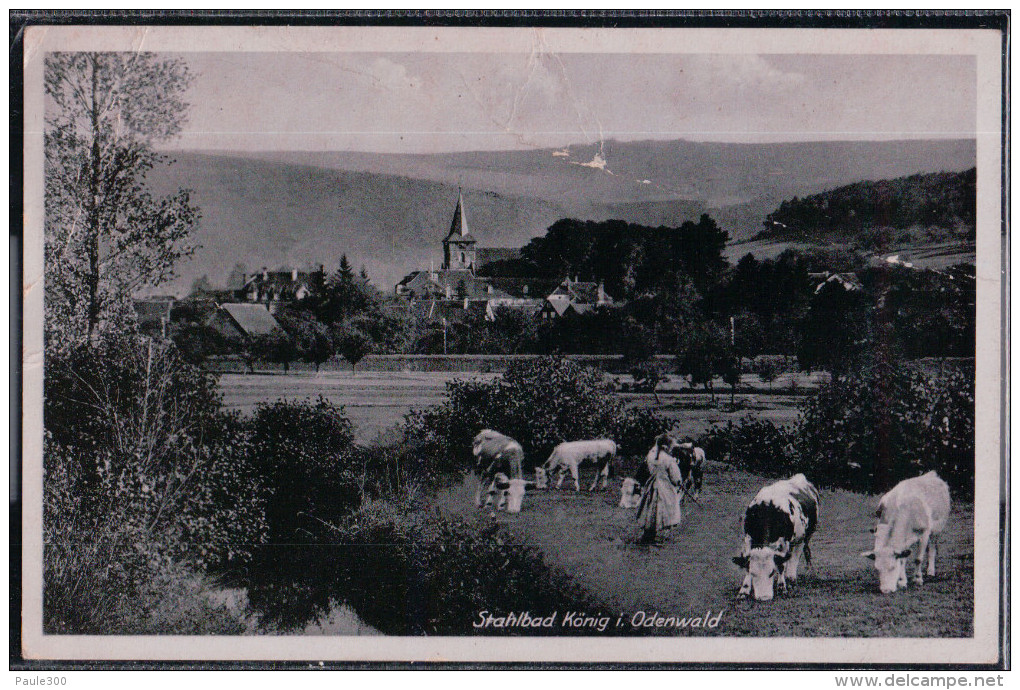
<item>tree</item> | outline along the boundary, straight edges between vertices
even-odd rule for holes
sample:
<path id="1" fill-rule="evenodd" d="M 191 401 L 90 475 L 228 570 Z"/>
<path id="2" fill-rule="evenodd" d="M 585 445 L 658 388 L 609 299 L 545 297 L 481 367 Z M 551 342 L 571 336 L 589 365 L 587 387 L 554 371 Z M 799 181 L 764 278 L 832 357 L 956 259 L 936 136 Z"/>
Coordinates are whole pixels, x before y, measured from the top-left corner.
<path id="1" fill-rule="evenodd" d="M 250 347 L 256 360 L 282 364 L 286 373 L 288 373 L 290 364 L 298 358 L 298 350 L 292 337 L 278 328 L 269 333 L 250 336 L 251 343 Z"/>
<path id="2" fill-rule="evenodd" d="M 46 57 L 44 81 L 48 99 L 45 129 L 45 209 L 47 333 L 65 345 L 93 339 L 103 325 L 119 326 L 130 311 L 130 298 L 142 285 L 156 286 L 171 278 L 176 262 L 194 249 L 183 244 L 199 215 L 187 189 L 158 199 L 144 185 L 147 173 L 157 165 L 169 164 L 170 159 L 154 150 L 154 144 L 167 141 L 179 133 L 186 120 L 188 105 L 182 98 L 192 78 L 184 62 L 141 52 L 119 53 L 55 53 Z"/>
<path id="3" fill-rule="evenodd" d="M 758 376 L 761 381 L 768 384 L 771 392 L 773 383 L 783 368 L 778 357 L 770 356 L 759 356 L 754 363 L 754 371 Z"/>
<path id="4" fill-rule="evenodd" d="M 799 366 L 804 370 L 825 369 L 838 378 L 862 363 L 871 354 L 876 343 L 891 345 L 892 339 L 875 338 L 874 307 L 872 299 L 862 289 L 848 289 L 836 283 L 828 283 L 813 298 L 808 312 L 800 326 L 800 339 L 797 355 Z"/>
<path id="5" fill-rule="evenodd" d="M 354 373 L 358 363 L 371 352 L 373 344 L 371 338 L 360 329 L 350 324 L 344 324 L 338 331 L 336 336 L 337 352 L 350 362 Z"/>
<path id="6" fill-rule="evenodd" d="M 726 349 L 719 355 L 718 364 L 718 369 L 722 379 L 725 383 L 731 387 L 731 407 L 735 405 L 735 391 L 741 380 L 742 374 L 742 364 L 740 356 L 735 353 L 732 349 Z"/>
<path id="7" fill-rule="evenodd" d="M 285 308 L 276 315 L 277 320 L 293 339 L 297 350 L 297 356 L 302 360 L 314 364 L 317 373 L 322 363 L 327 361 L 337 351 L 328 327 L 317 320 L 314 315 L 305 310 L 294 308 Z"/>
<path id="8" fill-rule="evenodd" d="M 720 363 L 728 349 L 728 339 L 711 322 L 693 328 L 684 334 L 679 345 L 676 364 L 678 373 L 688 377 L 691 386 L 702 385 L 709 391 L 714 402 L 714 389 L 712 385 L 713 378 L 722 371 Z"/>

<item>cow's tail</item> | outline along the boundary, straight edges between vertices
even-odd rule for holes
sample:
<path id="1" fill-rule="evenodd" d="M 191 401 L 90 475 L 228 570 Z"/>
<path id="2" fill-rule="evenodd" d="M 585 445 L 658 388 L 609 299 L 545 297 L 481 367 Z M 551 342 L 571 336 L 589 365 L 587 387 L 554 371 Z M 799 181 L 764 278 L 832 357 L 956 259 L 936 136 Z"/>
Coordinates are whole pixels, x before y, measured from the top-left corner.
<path id="1" fill-rule="evenodd" d="M 809 541 L 805 541 L 804 546 L 804 556 L 805 562 L 809 567 L 812 562 L 812 556 Z"/>

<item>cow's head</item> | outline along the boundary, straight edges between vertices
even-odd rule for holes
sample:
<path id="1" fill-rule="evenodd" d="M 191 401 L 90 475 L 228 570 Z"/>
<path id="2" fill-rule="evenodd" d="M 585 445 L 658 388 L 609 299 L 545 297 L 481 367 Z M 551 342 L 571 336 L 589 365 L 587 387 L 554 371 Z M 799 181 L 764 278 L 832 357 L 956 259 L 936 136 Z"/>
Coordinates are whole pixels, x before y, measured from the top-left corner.
<path id="1" fill-rule="evenodd" d="M 502 435 L 490 429 L 483 429 L 473 438 L 472 449 L 473 454 L 476 458 L 480 454 L 482 446 L 489 441 Z"/>
<path id="2" fill-rule="evenodd" d="M 548 471 L 543 467 L 535 467 L 535 487 L 539 489 L 544 489 L 548 487 Z"/>
<path id="3" fill-rule="evenodd" d="M 624 478 L 621 490 L 621 497 L 619 507 L 628 509 L 637 508 L 640 502 L 640 486 L 634 478 Z"/>
<path id="4" fill-rule="evenodd" d="M 902 560 L 909 556 L 910 548 L 898 552 L 889 547 L 884 547 L 862 553 L 861 555 L 874 561 L 875 567 L 879 575 L 879 583 L 880 591 L 884 594 L 894 593 L 897 589 L 901 580 L 902 569 L 904 565 Z"/>
<path id="5" fill-rule="evenodd" d="M 774 596 L 774 586 L 779 577 L 786 562 L 790 557 L 790 543 L 785 539 L 780 539 L 772 545 L 750 549 L 745 555 L 737 556 L 732 559 L 734 563 L 747 570 L 750 577 L 751 590 L 755 599 L 761 601 L 770 601 Z"/>
<path id="6" fill-rule="evenodd" d="M 510 479 L 500 473 L 496 478 L 495 484 L 497 489 L 500 493 L 500 498 L 496 509 L 503 507 L 505 501 L 505 510 L 509 513 L 518 513 L 521 511 L 523 500 L 527 487 L 536 485 L 534 482 L 516 478 Z"/>

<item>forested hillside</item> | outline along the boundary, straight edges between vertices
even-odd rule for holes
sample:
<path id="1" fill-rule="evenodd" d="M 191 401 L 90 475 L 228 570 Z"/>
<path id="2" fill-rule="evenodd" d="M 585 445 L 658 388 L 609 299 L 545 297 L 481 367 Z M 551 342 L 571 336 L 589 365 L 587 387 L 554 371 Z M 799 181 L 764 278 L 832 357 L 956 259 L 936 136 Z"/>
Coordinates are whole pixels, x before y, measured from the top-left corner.
<path id="1" fill-rule="evenodd" d="M 975 231 L 976 193 L 976 168 L 960 172 L 944 172 L 914 175 L 888 180 L 859 182 L 802 198 L 795 197 L 782 203 L 766 220 L 763 237 L 803 237 L 819 239 L 825 237 L 847 237 L 875 229 L 909 230 L 914 229 L 952 231 L 956 239 L 973 239 Z"/>

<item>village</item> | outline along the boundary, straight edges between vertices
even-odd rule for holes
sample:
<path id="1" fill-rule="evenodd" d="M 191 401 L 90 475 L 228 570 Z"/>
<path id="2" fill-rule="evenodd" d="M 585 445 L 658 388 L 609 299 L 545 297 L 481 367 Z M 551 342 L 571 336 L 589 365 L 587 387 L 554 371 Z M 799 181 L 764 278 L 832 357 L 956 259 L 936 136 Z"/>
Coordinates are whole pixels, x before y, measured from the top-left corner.
<path id="1" fill-rule="evenodd" d="M 593 309 L 620 306 L 606 291 L 603 284 L 567 276 L 557 283 L 540 277 L 526 278 L 501 275 L 498 270 L 499 263 L 520 257 L 519 249 L 480 247 L 469 226 L 463 196 L 459 194 L 448 233 L 442 240 L 443 262 L 440 267 L 412 271 L 393 287 L 393 300 L 385 306 L 390 311 L 427 324 L 443 325 L 462 324 L 472 316 L 493 322 L 499 308 L 508 308 L 540 321 L 587 313 Z M 322 296 L 329 279 L 325 266 L 313 270 L 284 267 L 241 275 L 241 286 L 235 289 L 203 287 L 180 300 L 170 297 L 139 298 L 134 301 L 139 327 L 144 331 L 168 334 L 175 306 L 190 303 L 202 305 L 209 311 L 205 324 L 228 340 L 239 341 L 286 332 L 276 318 L 282 308 Z"/>

